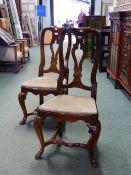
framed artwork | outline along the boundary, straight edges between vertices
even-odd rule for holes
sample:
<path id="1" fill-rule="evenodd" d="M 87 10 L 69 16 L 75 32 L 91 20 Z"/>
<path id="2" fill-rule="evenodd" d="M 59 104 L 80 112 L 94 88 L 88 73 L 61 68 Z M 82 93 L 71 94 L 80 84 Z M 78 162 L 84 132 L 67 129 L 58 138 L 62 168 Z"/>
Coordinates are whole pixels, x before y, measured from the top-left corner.
<path id="1" fill-rule="evenodd" d="M 0 4 L 0 18 L 7 18 L 7 12 L 6 8 L 4 4 Z"/>
<path id="2" fill-rule="evenodd" d="M 38 24 L 37 26 L 38 18 L 36 12 L 36 1 L 34 0 L 21 0 L 22 17 L 22 21 L 23 29 L 29 31 L 30 35 L 30 44 L 32 45 L 36 45 L 34 44 L 38 43 L 38 39 L 37 28 Z"/>
<path id="3" fill-rule="evenodd" d="M 6 32 L 4 29 L 0 28 L 0 45 L 8 45 L 16 43 L 15 42 L 14 38 L 9 34 L 11 33 Z"/>
<path id="4" fill-rule="evenodd" d="M 105 24 L 106 16 L 102 15 L 104 16 L 98 16 L 94 15 L 96 16 L 86 16 L 85 20 L 87 28 L 88 27 L 90 27 L 94 29 L 100 29 L 105 26 Z"/>
<path id="5" fill-rule="evenodd" d="M 20 23 L 17 11 L 16 5 L 14 0 L 9 0 L 11 1 L 7 1 L 7 4 L 11 20 L 13 31 L 15 35 L 16 38 L 22 39 L 23 38 L 22 31 L 20 24 Z"/>

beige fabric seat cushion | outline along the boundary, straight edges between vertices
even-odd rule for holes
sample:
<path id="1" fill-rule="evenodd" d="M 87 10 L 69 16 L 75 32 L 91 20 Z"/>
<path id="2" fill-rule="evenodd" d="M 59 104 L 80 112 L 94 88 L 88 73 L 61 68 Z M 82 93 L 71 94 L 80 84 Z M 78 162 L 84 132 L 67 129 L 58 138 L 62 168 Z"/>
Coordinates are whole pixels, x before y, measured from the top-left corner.
<path id="1" fill-rule="evenodd" d="M 52 77 L 48 76 L 44 76 L 35 78 L 31 80 L 27 81 L 23 83 L 22 87 L 35 88 L 47 89 L 52 90 L 56 90 L 57 86 L 57 83 L 58 75 L 54 76 L 50 76 Z"/>
<path id="2" fill-rule="evenodd" d="M 58 112 L 75 114 L 82 115 L 88 115 L 97 114 L 97 110 L 95 100 L 93 98 L 89 97 L 80 96 L 66 95 L 59 95 L 55 97 L 54 97 L 46 102 L 44 104 L 40 105 L 39 109 L 41 110 Z"/>

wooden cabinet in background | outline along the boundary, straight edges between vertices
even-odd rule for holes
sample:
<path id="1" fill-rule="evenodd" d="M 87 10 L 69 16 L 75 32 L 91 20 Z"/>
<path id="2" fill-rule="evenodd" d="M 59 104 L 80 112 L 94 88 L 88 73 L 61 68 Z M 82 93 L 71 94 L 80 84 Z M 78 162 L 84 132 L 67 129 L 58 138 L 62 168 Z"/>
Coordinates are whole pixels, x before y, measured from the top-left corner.
<path id="1" fill-rule="evenodd" d="M 114 80 L 115 88 L 117 88 L 118 84 L 121 84 L 127 91 L 131 96 L 131 11 L 123 11 L 121 12 L 114 12 L 110 13 L 111 26 L 110 41 L 109 59 L 108 62 L 107 74 L 108 76 L 110 75 Z"/>
<path id="2" fill-rule="evenodd" d="M 100 36 L 101 40 L 101 48 L 100 55 L 99 68 L 99 72 L 103 72 L 106 71 L 108 63 L 109 49 L 110 32 L 110 27 L 108 26 L 106 26 L 100 30 L 97 30 Z"/>

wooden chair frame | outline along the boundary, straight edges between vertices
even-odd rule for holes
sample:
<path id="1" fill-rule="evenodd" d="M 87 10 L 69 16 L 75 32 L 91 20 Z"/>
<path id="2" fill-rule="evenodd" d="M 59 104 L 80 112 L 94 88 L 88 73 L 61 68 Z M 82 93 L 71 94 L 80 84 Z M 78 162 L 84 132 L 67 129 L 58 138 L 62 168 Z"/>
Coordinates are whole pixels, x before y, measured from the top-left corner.
<path id="1" fill-rule="evenodd" d="M 39 77 L 44 76 L 45 73 L 55 73 L 59 74 L 60 72 L 59 68 L 57 66 L 59 63 L 59 57 L 58 53 L 59 48 L 57 48 L 56 53 L 53 49 L 54 44 L 56 43 L 60 44 L 59 43 L 60 32 L 64 29 L 63 28 L 49 27 L 44 29 L 43 30 L 41 35 L 40 48 L 41 58 L 39 67 L 39 71 L 38 75 Z M 39 95 L 40 102 L 38 103 L 42 104 L 44 102 L 44 98 L 43 97 L 47 95 L 52 94 L 57 95 L 57 86 L 56 89 L 51 89 L 53 90 L 46 88 L 48 89 L 43 89 L 40 87 L 31 87 L 21 86 L 21 91 L 18 96 L 19 102 L 23 112 L 24 116 L 20 123 L 22 125 L 26 123 L 27 117 L 35 113 L 33 112 L 35 111 L 31 112 L 27 112 L 26 106 L 25 104 L 25 100 L 28 92 L 29 92 L 35 95 Z M 52 55 L 49 68 L 47 70 L 45 67 L 45 61 L 46 57 L 44 51 L 45 53 L 45 47 L 44 38 L 46 34 L 47 31 L 51 31 L 52 33 L 52 38 L 50 43 L 49 44 L 49 45 Z M 67 62 L 68 62 L 69 54 L 70 54 L 71 36 L 67 36 L 69 37 L 68 47 L 67 45 L 66 59 L 65 57 L 66 61 Z M 66 81 L 68 81 L 68 68 L 67 71 Z M 67 93 L 67 92 L 68 91 L 64 92 Z"/>
<path id="2" fill-rule="evenodd" d="M 55 97 L 54 96 L 54 100 L 59 97 L 64 89 L 73 88 L 73 87 L 83 89 L 91 92 L 91 98 L 96 102 L 97 87 L 96 76 L 98 66 L 100 58 L 100 50 L 101 44 L 99 35 L 97 31 L 96 30 L 92 30 L 89 28 L 81 28 L 77 29 L 73 28 L 74 29 L 65 29 L 65 30 L 61 32 L 61 36 L 59 52 L 60 56 L 60 70 L 61 72 L 58 81 L 58 89 L 59 95 Z M 50 108 L 42 109 L 41 105 L 37 110 L 37 114 L 34 121 L 34 125 L 36 133 L 40 142 L 40 149 L 38 152 L 35 156 L 36 159 L 41 159 L 42 154 L 44 151 L 45 147 L 51 144 L 63 145 L 69 147 L 77 147 L 84 148 L 89 150 L 90 154 L 91 165 L 95 168 L 99 165 L 98 164 L 94 157 L 95 149 L 96 151 L 96 146 L 100 133 L 101 129 L 101 125 L 99 120 L 98 118 L 99 114 L 96 105 L 96 111 L 98 112 L 92 114 L 74 113 L 70 113 L 59 110 L 49 109 L 53 106 L 52 104 Z M 67 121 L 72 123 L 80 120 L 85 122 L 89 129 L 88 133 L 89 131 L 90 136 L 88 141 L 87 144 L 79 143 L 70 143 L 66 141 L 60 139 L 56 139 L 58 134 L 61 138 L 62 136 L 62 132 L 60 127 L 59 125 L 56 131 L 49 140 L 45 141 L 42 129 L 45 119 L 50 116 L 51 116 L 56 119 L 57 122 Z M 66 33 L 70 33 L 75 36 L 76 40 L 76 42 L 73 46 L 71 50 L 72 58 L 73 56 L 74 66 L 74 70 L 73 74 L 74 78 L 71 82 L 67 84 L 63 84 L 63 81 L 65 76 L 65 72 L 63 50 L 63 37 L 64 39 Z M 96 37 L 96 57 L 93 64 L 90 81 L 91 81 L 91 85 L 90 86 L 86 85 L 81 81 L 82 73 L 82 66 L 85 59 L 89 59 L 87 57 L 87 49 L 85 40 L 88 38 L 88 34 L 93 34 L 94 37 Z M 76 51 L 80 48 L 83 52 L 83 53 L 81 57 L 79 62 L 78 63 L 78 59 L 76 56 Z M 48 105 L 52 99 L 47 101 Z M 65 96 L 69 96 L 68 94 Z M 64 95 L 62 95 L 63 97 L 64 99 Z M 46 103 L 45 101 L 44 106 Z M 69 71 L 70 73 L 70 68 Z"/>

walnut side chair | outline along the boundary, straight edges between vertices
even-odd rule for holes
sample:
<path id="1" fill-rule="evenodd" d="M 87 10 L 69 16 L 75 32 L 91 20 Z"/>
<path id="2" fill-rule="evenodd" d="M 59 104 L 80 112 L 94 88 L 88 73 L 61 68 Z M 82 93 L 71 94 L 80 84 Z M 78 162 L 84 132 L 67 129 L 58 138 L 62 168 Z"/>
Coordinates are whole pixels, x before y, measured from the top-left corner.
<path id="1" fill-rule="evenodd" d="M 70 29 L 66 29 L 62 31 L 61 35 L 59 51 L 60 57 L 60 69 L 61 73 L 59 74 L 59 78 L 57 83 L 58 91 L 59 95 L 56 96 L 48 100 L 37 108 L 37 113 L 34 120 L 34 128 L 40 142 L 40 149 L 35 156 L 36 159 L 41 159 L 42 154 L 44 151 L 45 147 L 51 144 L 63 145 L 69 147 L 78 147 L 88 149 L 90 153 L 90 158 L 91 164 L 95 169 L 98 165 L 98 164 L 95 158 L 94 154 L 96 150 L 96 146 L 100 133 L 101 129 L 101 125 L 98 117 L 99 115 L 96 103 L 96 99 L 97 87 L 96 77 L 97 69 L 100 57 L 100 38 L 98 32 L 92 29 L 88 28 L 74 28 Z M 57 134 L 59 137 L 61 128 L 59 126 L 57 129 L 49 140 L 45 141 L 44 136 L 42 129 L 45 119 L 50 116 L 56 119 L 57 122 L 67 121 L 73 123 L 77 121 L 84 121 L 88 127 L 89 137 L 87 144 L 81 143 L 70 143 L 62 139 L 62 133 L 60 138 L 57 138 Z M 64 85 L 63 81 L 65 77 L 64 69 L 65 69 L 64 65 L 63 44 L 63 39 L 66 33 L 69 33 L 75 37 L 75 41 L 72 45 L 71 50 L 71 55 L 69 61 L 72 59 L 74 64 L 69 67 L 69 74 L 73 71 L 72 75 L 73 78 L 67 82 L 69 83 Z M 84 80 L 82 79 L 83 75 L 83 68 L 85 68 L 85 61 L 89 62 L 87 48 L 86 44 L 86 40 L 91 33 L 96 39 L 96 58 L 94 61 L 93 66 L 91 71 L 89 70 L 90 74 L 89 78 L 90 82 L 87 86 L 87 80 L 88 76 Z M 87 96 L 82 96 L 81 93 L 77 95 L 71 95 L 62 93 L 65 88 L 71 89 L 74 88 L 79 88 L 79 90 L 86 91 Z M 88 68 L 86 65 L 86 69 Z M 70 75 L 69 78 L 70 79 Z"/>
<path id="2" fill-rule="evenodd" d="M 60 34 L 63 29 L 64 28 L 53 27 L 44 28 L 41 34 L 40 49 L 41 58 L 40 61 L 38 77 L 30 80 L 23 83 L 21 87 L 21 90 L 18 96 L 19 103 L 22 109 L 23 113 L 23 118 L 20 122 L 20 126 L 21 125 L 25 124 L 28 116 L 34 114 L 35 109 L 33 112 L 27 112 L 25 101 L 26 99 L 27 93 L 29 93 L 29 92 L 35 95 L 39 95 L 39 102 L 41 105 L 44 101 L 44 96 L 51 94 L 56 95 L 57 95 L 57 82 L 59 75 L 60 71 L 59 67 L 59 42 Z M 66 57 L 67 63 L 70 54 L 71 36 L 68 35 L 68 40 L 66 50 Z M 48 34 L 49 35 L 48 42 L 49 43 L 45 42 L 46 34 Z M 68 78 L 68 67 L 67 69 L 67 73 L 66 82 Z M 46 64 L 48 61 L 48 65 Z M 64 92 L 67 93 L 67 92 L 68 91 Z M 50 36 L 49 34 L 50 32 Z"/>

